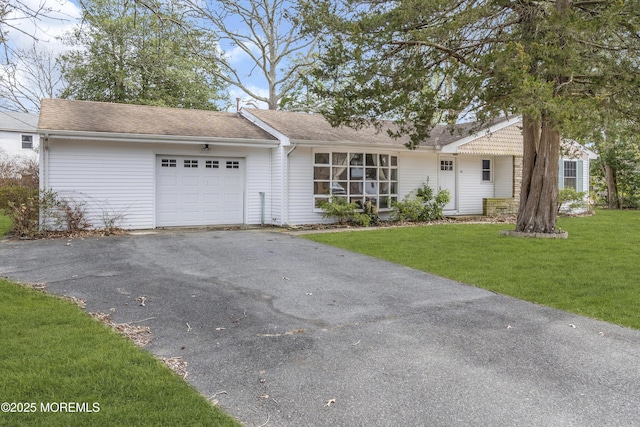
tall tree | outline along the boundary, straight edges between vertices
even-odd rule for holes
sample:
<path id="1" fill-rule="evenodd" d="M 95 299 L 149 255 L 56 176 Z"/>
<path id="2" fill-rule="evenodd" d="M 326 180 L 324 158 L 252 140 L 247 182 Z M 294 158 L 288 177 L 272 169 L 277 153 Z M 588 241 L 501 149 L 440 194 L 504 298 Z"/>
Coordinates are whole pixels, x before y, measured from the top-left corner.
<path id="1" fill-rule="evenodd" d="M 393 118 L 400 124 L 401 132 L 412 134 L 411 146 L 415 147 L 426 137 L 441 113 L 448 122 L 455 122 L 463 114 L 470 114 L 485 122 L 500 114 L 522 114 L 523 120 L 524 153 L 521 198 L 516 229 L 520 231 L 550 233 L 556 231 L 559 143 L 564 130 L 588 127 L 602 107 L 613 116 L 638 116 L 640 99 L 640 1 L 572 0 L 539 1 L 535 0 L 402 0 L 395 2 L 372 0 L 315 0 L 303 4 L 307 30 L 322 38 L 321 66 L 316 69 L 317 84 L 314 90 L 330 101 L 325 113 L 332 123 L 358 125 L 368 122 L 380 124 L 379 118 Z"/>
<path id="2" fill-rule="evenodd" d="M 0 65 L 0 108 L 11 111 L 26 112 L 39 112 L 41 98 L 55 98 L 64 90 L 66 83 L 63 78 L 58 55 L 44 43 L 35 43 L 28 49 L 17 49 L 12 52 L 12 61 Z"/>
<path id="3" fill-rule="evenodd" d="M 80 2 L 83 12 L 82 23 L 68 36 L 68 43 L 77 48 L 63 56 L 62 60 L 64 75 L 69 85 L 61 96 L 76 99 L 125 103 L 158 105 L 172 107 L 206 109 L 219 109 L 221 81 L 216 77 L 215 65 L 201 60 L 193 51 L 211 52 L 217 47 L 210 37 L 190 27 L 180 9 L 165 9 L 161 16 L 128 0 L 84 0 Z M 186 28 L 189 32 L 189 38 L 182 32 Z"/>
<path id="4" fill-rule="evenodd" d="M 199 54 L 220 65 L 215 75 L 225 82 L 240 89 L 254 100 L 266 103 L 269 109 L 277 109 L 281 100 L 291 94 L 313 61 L 315 41 L 312 37 L 302 34 L 294 5 L 291 0 L 179 0 L 200 25 L 202 31 L 210 31 L 217 35 L 222 51 L 207 57 L 204 51 Z M 249 58 L 251 66 L 247 74 L 239 70 L 231 51 L 243 54 Z M 267 89 L 267 94 L 262 93 L 259 89 L 264 84 Z M 257 87 L 254 81 L 254 73 L 258 75 Z M 147 0 L 137 0 L 143 2 Z"/>

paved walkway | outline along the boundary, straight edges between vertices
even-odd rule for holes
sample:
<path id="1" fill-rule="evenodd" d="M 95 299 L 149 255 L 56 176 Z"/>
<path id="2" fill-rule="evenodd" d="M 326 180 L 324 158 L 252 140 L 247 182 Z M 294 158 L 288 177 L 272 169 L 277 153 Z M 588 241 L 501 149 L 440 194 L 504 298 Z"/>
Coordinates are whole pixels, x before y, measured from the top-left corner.
<path id="1" fill-rule="evenodd" d="M 182 357 L 189 363 L 187 380 L 207 397 L 215 396 L 222 408 L 248 426 L 598 426 L 640 426 L 640 332 L 534 305 L 396 265 L 277 232 L 259 231 L 172 232 L 147 235 L 0 243 L 0 274 L 20 281 L 47 282 L 49 292 L 84 298 L 89 311 L 113 312 L 115 322 L 137 322 L 152 328 L 154 339 L 148 350 L 161 357 Z M 140 296 L 147 297 L 143 307 L 135 300 Z"/>

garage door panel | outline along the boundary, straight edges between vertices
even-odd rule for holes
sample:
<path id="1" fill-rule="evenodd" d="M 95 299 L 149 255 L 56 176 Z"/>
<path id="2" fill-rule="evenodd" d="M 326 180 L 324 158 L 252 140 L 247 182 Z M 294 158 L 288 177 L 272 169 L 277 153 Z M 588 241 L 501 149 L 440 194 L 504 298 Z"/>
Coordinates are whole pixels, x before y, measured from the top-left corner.
<path id="1" fill-rule="evenodd" d="M 157 226 L 236 224 L 244 223 L 244 179 L 243 162 L 238 159 L 210 158 L 190 158 L 183 156 L 158 156 L 156 221 Z"/>

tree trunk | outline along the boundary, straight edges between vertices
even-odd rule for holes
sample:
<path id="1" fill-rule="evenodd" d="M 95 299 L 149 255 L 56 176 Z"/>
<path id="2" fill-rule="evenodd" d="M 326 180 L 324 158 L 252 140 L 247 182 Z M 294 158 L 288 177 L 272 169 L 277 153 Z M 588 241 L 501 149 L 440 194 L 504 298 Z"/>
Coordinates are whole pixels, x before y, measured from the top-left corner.
<path id="1" fill-rule="evenodd" d="M 539 121 L 525 114 L 523 120 L 523 175 L 516 231 L 534 233 L 556 233 L 558 186 L 558 175 L 560 147 L 560 134 L 549 117 L 543 115 Z"/>
<path id="2" fill-rule="evenodd" d="M 608 164 L 604 164 L 605 172 L 605 178 L 607 186 L 607 191 L 608 207 L 611 209 L 621 209 L 620 201 L 617 189 L 617 185 L 616 178 L 615 169 Z"/>

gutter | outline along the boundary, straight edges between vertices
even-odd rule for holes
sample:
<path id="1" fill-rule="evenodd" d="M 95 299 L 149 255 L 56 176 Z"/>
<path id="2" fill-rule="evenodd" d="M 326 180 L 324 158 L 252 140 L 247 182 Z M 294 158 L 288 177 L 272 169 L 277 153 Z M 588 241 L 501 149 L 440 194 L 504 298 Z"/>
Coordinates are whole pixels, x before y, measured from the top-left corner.
<path id="1" fill-rule="evenodd" d="M 139 134 L 117 133 L 95 132 L 71 131 L 56 131 L 40 130 L 40 133 L 45 132 L 44 135 L 51 139 L 61 139 L 91 141 L 110 141 L 127 142 L 150 143 L 172 143 L 188 145 L 209 144 L 221 146 L 274 148 L 280 145 L 279 141 L 275 140 L 261 140 L 242 138 L 233 138 L 211 137 L 195 136 L 173 135 L 159 135 Z"/>

